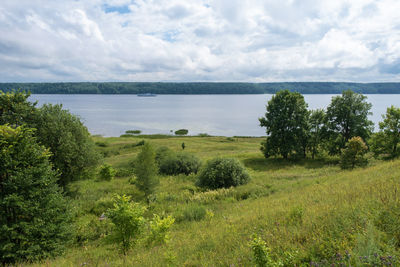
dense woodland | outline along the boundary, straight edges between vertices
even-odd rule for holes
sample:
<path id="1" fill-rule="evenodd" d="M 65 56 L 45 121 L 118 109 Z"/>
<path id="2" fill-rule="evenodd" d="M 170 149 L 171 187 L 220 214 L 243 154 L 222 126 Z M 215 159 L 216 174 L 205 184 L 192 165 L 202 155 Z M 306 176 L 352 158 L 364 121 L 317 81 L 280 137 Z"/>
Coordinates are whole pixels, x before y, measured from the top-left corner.
<path id="1" fill-rule="evenodd" d="M 357 83 L 335 82 L 289 82 L 267 83 L 218 83 L 210 82 L 188 83 L 152 82 L 81 82 L 73 83 L 68 82 L 64 83 L 0 83 L 0 87 L 5 92 L 15 89 L 21 89 L 36 94 L 137 94 L 142 93 L 165 94 L 265 94 L 263 93 L 273 94 L 281 90 L 286 89 L 304 94 L 339 94 L 344 90 L 351 90 L 355 92 L 366 94 L 396 94 L 400 93 L 400 83 Z"/>
<path id="2" fill-rule="evenodd" d="M 3 265 L 102 266 L 362 266 L 398 266 L 400 262 L 400 170 L 400 108 L 389 106 L 380 123 L 378 132 L 372 132 L 373 124 L 368 119 L 371 106 L 364 95 L 348 90 L 333 98 L 326 110 L 310 110 L 300 93 L 283 90 L 275 94 L 267 103 L 265 116 L 259 119 L 260 125 L 266 129 L 266 138 L 213 137 L 203 133 L 201 136 L 143 135 L 133 129 L 122 137 L 104 138 L 100 136 L 91 136 L 80 120 L 59 105 L 46 105 L 39 107 L 28 101 L 29 93 L 15 91 L 0 94 L 0 260 Z"/>

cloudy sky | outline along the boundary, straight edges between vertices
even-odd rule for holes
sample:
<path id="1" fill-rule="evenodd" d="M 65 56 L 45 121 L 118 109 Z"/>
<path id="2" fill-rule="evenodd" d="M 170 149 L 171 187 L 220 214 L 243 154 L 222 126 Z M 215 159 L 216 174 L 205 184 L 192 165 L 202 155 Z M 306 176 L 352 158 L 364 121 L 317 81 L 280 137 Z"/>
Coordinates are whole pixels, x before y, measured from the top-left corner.
<path id="1" fill-rule="evenodd" d="M 224 0 L 41 0 L 0 0 L 0 82 L 79 81 L 229 81 L 256 82 L 289 81 L 352 81 L 359 82 L 400 81 L 400 0 L 394 0 Z"/>

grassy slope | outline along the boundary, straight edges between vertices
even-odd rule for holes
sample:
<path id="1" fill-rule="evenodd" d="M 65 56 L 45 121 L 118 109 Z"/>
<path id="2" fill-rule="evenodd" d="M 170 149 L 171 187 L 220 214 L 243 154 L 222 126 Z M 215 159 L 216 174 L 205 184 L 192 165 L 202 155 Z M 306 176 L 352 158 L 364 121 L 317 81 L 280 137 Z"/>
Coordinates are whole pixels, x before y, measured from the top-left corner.
<path id="1" fill-rule="evenodd" d="M 114 193 L 131 195 L 135 201 L 142 201 L 142 196 L 128 181 L 128 177 L 117 178 L 110 182 L 82 181 L 75 183 L 72 188 L 77 190 L 74 196 L 73 205 L 77 213 L 77 226 L 88 241 L 82 241 L 80 245 L 71 247 L 64 256 L 44 263 L 56 266 L 79 266 L 85 263 L 91 266 L 116 266 L 120 265 L 155 266 L 246 266 L 251 265 L 252 254 L 249 245 L 250 236 L 255 233 L 262 237 L 271 249 L 271 255 L 275 258 L 288 259 L 290 254 L 299 262 L 319 261 L 326 259 L 331 262 L 336 253 L 344 254 L 348 251 L 353 257 L 364 256 L 376 252 L 382 256 L 398 254 L 398 250 L 391 245 L 390 237 L 371 225 L 376 225 L 382 210 L 389 210 L 400 201 L 400 161 L 386 162 L 373 162 L 369 168 L 343 171 L 335 164 L 318 160 L 307 160 L 296 162 L 286 162 L 276 159 L 264 159 L 259 150 L 260 138 L 243 138 L 231 140 L 224 137 L 183 137 L 146 140 L 157 146 L 167 146 L 176 151 L 181 150 L 181 143 L 185 142 L 187 151 L 193 153 L 205 160 L 216 156 L 235 157 L 244 163 L 252 177 L 252 181 L 248 184 L 234 189 L 206 193 L 198 191 L 194 186 L 194 176 L 162 177 L 156 199 L 149 207 L 148 215 L 165 212 L 178 216 L 191 205 L 203 206 L 214 214 L 200 221 L 182 221 L 175 224 L 171 233 L 171 241 L 167 246 L 147 248 L 141 243 L 125 257 L 117 253 L 113 246 L 102 242 L 105 226 L 96 219 L 110 204 Z M 116 168 L 128 168 L 140 148 L 128 146 L 141 140 L 140 138 L 106 138 L 96 137 L 96 141 L 107 143 L 107 147 L 100 148 L 110 154 L 105 161 Z"/>

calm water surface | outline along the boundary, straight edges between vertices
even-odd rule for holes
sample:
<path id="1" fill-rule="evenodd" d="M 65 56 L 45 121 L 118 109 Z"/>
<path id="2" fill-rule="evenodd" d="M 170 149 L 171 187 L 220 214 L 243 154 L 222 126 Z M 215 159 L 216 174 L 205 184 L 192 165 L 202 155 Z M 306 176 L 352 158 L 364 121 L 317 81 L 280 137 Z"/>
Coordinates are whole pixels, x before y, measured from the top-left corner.
<path id="1" fill-rule="evenodd" d="M 45 103 L 62 104 L 64 108 L 79 116 L 92 134 L 99 134 L 105 136 L 119 136 L 127 130 L 139 129 L 145 134 L 168 133 L 172 130 L 184 128 L 189 130 L 189 134 L 194 135 L 201 133 L 206 133 L 213 135 L 232 136 L 236 135 L 247 136 L 265 136 L 265 130 L 259 126 L 258 118 L 265 114 L 265 105 L 272 95 L 265 94 L 263 95 L 159 95 L 155 97 L 139 97 L 135 95 L 32 95 L 29 100 L 36 101 L 41 105 Z M 372 110 L 373 114 L 370 118 L 376 125 L 381 120 L 381 116 L 390 105 L 400 106 L 400 95 L 366 95 L 369 102 L 373 104 Z M 312 94 L 314 95 L 303 95 L 310 109 L 326 108 L 329 104 L 333 95 Z"/>

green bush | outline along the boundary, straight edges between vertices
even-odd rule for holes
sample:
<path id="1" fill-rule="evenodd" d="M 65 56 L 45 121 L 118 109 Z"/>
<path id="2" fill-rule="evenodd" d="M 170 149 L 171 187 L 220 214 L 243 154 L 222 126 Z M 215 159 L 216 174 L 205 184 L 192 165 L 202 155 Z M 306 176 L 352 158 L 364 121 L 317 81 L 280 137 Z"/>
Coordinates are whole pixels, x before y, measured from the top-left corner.
<path id="1" fill-rule="evenodd" d="M 270 250 L 266 245 L 265 241 L 256 235 L 253 235 L 251 241 L 250 246 L 253 252 L 253 260 L 255 263 L 257 267 L 261 267 L 276 266 L 271 258 L 270 254 Z"/>
<path id="2" fill-rule="evenodd" d="M 353 137 L 347 142 L 346 147 L 346 148 L 342 150 L 341 161 L 341 168 L 344 169 L 353 169 L 356 165 L 360 166 L 363 166 L 367 164 L 367 160 L 364 157 L 365 153 L 366 153 L 368 148 L 361 137 Z"/>
<path id="3" fill-rule="evenodd" d="M 101 141 L 99 141 L 95 142 L 96 145 L 100 147 L 106 147 L 109 145 L 105 142 Z"/>
<path id="4" fill-rule="evenodd" d="M 154 245 L 160 245 L 165 244 L 169 241 L 170 237 L 169 235 L 169 231 L 175 220 L 172 216 L 168 216 L 164 218 L 159 218 L 161 217 L 155 214 L 154 213 L 154 218 L 150 223 L 150 233 L 147 240 L 148 244 L 149 245 L 153 244 Z"/>
<path id="5" fill-rule="evenodd" d="M 180 129 L 174 132 L 176 136 L 177 135 L 187 135 L 189 131 L 186 129 Z"/>
<path id="6" fill-rule="evenodd" d="M 172 175 L 183 174 L 188 175 L 191 173 L 197 173 L 201 165 L 201 161 L 198 158 L 191 154 L 185 153 L 178 153 L 174 154 L 170 154 L 169 157 L 165 157 L 160 161 L 159 169 L 160 173 L 168 175 Z"/>
<path id="7" fill-rule="evenodd" d="M 249 175 L 243 166 L 238 160 L 229 158 L 216 158 L 209 161 L 200 173 L 196 184 L 201 187 L 211 189 L 224 188 L 228 188 L 232 186 L 236 186 L 246 184 L 250 179 Z"/>
<path id="8" fill-rule="evenodd" d="M 106 215 L 111 221 L 113 225 L 113 229 L 109 239 L 120 246 L 120 248 L 124 255 L 126 255 L 127 251 L 135 245 L 141 232 L 142 232 L 145 221 L 143 215 L 145 211 L 145 208 L 136 203 L 130 202 L 130 197 L 124 195 L 122 196 L 116 196 L 114 208 L 107 211 Z"/>
<path id="9" fill-rule="evenodd" d="M 99 180 L 106 181 L 110 181 L 115 177 L 116 171 L 109 165 L 108 164 L 104 164 L 101 168 L 99 172 Z"/>
<path id="10" fill-rule="evenodd" d="M 140 134 L 141 132 L 141 130 L 128 130 L 124 132 L 127 134 Z"/>
<path id="11" fill-rule="evenodd" d="M 32 135 L 33 130 L 20 127 L 14 129 L 6 125 L 0 125 L 0 256 L 0 265 L 8 265 L 20 261 L 34 261 L 60 254 L 71 239 L 70 213 L 65 200 L 57 183 L 58 173 L 53 169 L 49 160 L 50 154 L 46 148 L 39 145 Z"/>
<path id="12" fill-rule="evenodd" d="M 174 152 L 167 147 L 166 146 L 162 146 L 157 148 L 155 158 L 156 161 L 158 166 L 160 167 L 161 163 L 166 159 L 174 155 Z"/>

